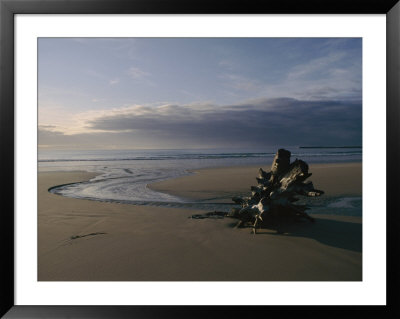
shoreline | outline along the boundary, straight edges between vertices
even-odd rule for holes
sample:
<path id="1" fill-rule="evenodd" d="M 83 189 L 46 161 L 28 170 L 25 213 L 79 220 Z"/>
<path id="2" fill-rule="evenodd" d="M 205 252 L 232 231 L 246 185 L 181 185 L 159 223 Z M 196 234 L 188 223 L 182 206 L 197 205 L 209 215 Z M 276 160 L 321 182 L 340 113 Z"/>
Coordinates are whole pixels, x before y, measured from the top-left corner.
<path id="1" fill-rule="evenodd" d="M 255 179 L 258 175 L 258 171 L 261 166 L 264 170 L 269 171 L 270 163 L 267 165 L 246 165 L 207 167 L 187 170 L 188 174 L 177 177 L 172 177 L 159 181 L 147 183 L 145 187 L 157 192 L 163 193 L 179 197 L 183 199 L 193 200 L 204 199 L 204 196 L 193 195 L 193 192 L 184 191 L 187 187 L 188 181 L 196 181 L 197 178 L 191 179 L 194 175 L 196 177 L 204 174 L 217 173 L 225 170 L 233 173 L 237 173 L 244 178 L 247 187 L 242 187 L 236 191 L 243 195 L 250 192 L 250 187 L 257 184 Z M 337 186 L 334 191 L 330 190 L 324 194 L 325 197 L 330 196 L 344 195 L 351 196 L 361 196 L 362 192 L 362 162 L 338 162 L 333 163 L 317 163 L 309 164 L 309 170 L 312 174 L 314 169 L 318 170 L 319 175 L 321 170 L 331 170 L 336 168 L 353 169 L 358 170 L 358 186 L 354 182 L 350 185 L 342 184 L 342 191 L 338 191 Z M 88 173 L 90 177 L 86 180 L 82 181 L 75 181 L 68 183 L 52 185 L 48 190 L 49 192 L 53 189 L 59 187 L 82 182 L 87 181 L 102 174 L 99 172 L 92 172 L 81 170 L 74 171 L 53 170 L 49 171 L 38 171 L 38 174 L 64 173 L 66 172 L 75 173 Z M 102 202 L 117 202 L 119 201 L 105 200 Z M 97 199 L 86 198 L 81 198 L 95 201 Z M 246 171 L 246 176 L 239 171 Z M 236 193 L 233 193 L 228 196 L 236 196 Z M 313 180 L 314 175 L 308 180 Z M 175 186 L 178 182 L 181 186 Z M 318 185 L 315 182 L 315 185 L 318 189 Z M 324 190 L 321 186 L 320 188 Z"/>
<path id="2" fill-rule="evenodd" d="M 86 196 L 67 196 L 65 197 L 99 202 L 154 207 L 161 207 L 208 211 L 229 211 L 236 206 L 232 201 L 232 197 L 237 196 L 245 197 L 250 195 L 250 187 L 257 184 L 255 178 L 258 174 L 259 167 L 265 165 L 231 166 L 219 168 L 214 167 L 188 170 L 188 174 L 142 185 L 153 195 L 145 200 L 127 198 L 123 199 L 101 198 Z M 317 215 L 337 215 L 338 208 L 341 215 L 362 217 L 362 163 L 349 162 L 329 164 L 323 163 L 310 165 L 310 172 L 314 173 L 309 180 L 314 182 L 315 187 L 321 189 L 326 193 L 322 196 L 315 198 L 301 198 L 299 203 L 309 206 L 308 214 Z M 48 190 L 51 194 L 63 195 L 51 189 L 63 186 L 81 182 L 75 180 L 70 183 L 52 185 Z M 100 174 L 95 172 L 88 172 L 88 177 L 84 182 Z M 165 200 L 162 196 L 174 196 L 174 200 Z M 83 171 L 71 171 L 71 173 L 86 173 Z M 44 172 L 44 174 L 58 174 L 54 172 Z"/>
<path id="3" fill-rule="evenodd" d="M 147 187 L 155 191 L 166 193 L 170 195 L 197 200 L 203 200 L 215 196 L 232 196 L 248 194 L 251 186 L 257 185 L 256 179 L 260 166 L 251 165 L 251 166 L 214 167 L 189 170 L 192 174 L 147 184 Z M 325 194 L 323 196 L 327 197 L 332 196 L 362 196 L 362 162 L 347 162 L 345 163 L 329 163 L 309 164 L 309 172 L 313 174 L 308 180 L 313 181 L 316 188 L 324 190 Z M 202 179 L 209 179 L 209 184 L 205 186 Z"/>
<path id="4" fill-rule="evenodd" d="M 294 225 L 283 235 L 277 235 L 274 230 L 262 229 L 255 237 L 248 228 L 234 229 L 235 220 L 226 218 L 218 220 L 209 219 L 199 220 L 188 218 L 197 212 L 191 209 L 142 206 L 103 202 L 58 196 L 47 191 L 49 187 L 59 184 L 88 180 L 95 173 L 76 172 L 43 172 L 38 174 L 38 281 L 339 281 L 362 281 L 362 217 L 314 215 L 317 220 L 316 224 L 302 223 Z"/>

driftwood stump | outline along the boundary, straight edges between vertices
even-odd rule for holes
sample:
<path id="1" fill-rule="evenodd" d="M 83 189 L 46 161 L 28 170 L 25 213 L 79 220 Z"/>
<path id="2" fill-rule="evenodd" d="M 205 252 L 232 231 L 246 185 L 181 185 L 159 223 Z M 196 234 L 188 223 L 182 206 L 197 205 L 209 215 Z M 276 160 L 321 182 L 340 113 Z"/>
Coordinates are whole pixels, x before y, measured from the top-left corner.
<path id="1" fill-rule="evenodd" d="M 274 158 L 270 172 L 265 172 L 261 167 L 257 179 L 258 185 L 251 187 L 251 196 L 247 197 L 235 197 L 231 199 L 242 207 L 233 209 L 229 216 L 239 219 L 238 227 L 249 225 L 255 234 L 257 227 L 275 225 L 280 233 L 279 226 L 280 222 L 291 221 L 300 218 L 304 218 L 314 223 L 314 219 L 305 212 L 308 207 L 304 205 L 293 204 L 299 200 L 298 195 L 311 197 L 323 195 L 323 191 L 315 189 L 312 182 L 306 182 L 304 181 L 312 175 L 308 171 L 308 166 L 306 162 L 296 159 L 294 162 L 290 163 L 291 152 L 284 149 L 279 149 Z"/>

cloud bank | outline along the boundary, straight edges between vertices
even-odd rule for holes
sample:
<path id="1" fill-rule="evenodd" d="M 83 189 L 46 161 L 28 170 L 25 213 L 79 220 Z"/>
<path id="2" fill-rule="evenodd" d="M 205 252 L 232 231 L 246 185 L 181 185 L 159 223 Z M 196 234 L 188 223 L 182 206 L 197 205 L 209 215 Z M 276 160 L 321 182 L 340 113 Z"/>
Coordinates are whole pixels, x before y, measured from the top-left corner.
<path id="1" fill-rule="evenodd" d="M 116 109 L 82 114 L 83 126 L 80 134 L 68 134 L 54 127 L 39 127 L 39 144 L 67 148 L 80 144 L 82 148 L 109 148 L 109 144 L 119 148 L 230 148 L 243 147 L 260 148 L 273 145 L 361 145 L 362 137 L 362 101 L 318 100 L 302 100 L 290 98 L 276 98 L 274 99 L 259 99 L 236 105 L 216 105 L 208 104 L 186 105 L 169 104 L 155 107 L 138 105 Z"/>

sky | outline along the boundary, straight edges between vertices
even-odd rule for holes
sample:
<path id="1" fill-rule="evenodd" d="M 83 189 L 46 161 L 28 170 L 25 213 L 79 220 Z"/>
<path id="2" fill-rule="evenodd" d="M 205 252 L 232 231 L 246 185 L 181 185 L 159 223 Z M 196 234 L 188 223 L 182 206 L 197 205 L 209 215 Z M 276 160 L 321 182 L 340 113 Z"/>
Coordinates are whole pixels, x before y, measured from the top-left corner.
<path id="1" fill-rule="evenodd" d="M 144 149 L 255 148 L 276 145 L 331 146 L 362 145 L 362 38 L 38 38 L 38 133 L 40 149 Z"/>

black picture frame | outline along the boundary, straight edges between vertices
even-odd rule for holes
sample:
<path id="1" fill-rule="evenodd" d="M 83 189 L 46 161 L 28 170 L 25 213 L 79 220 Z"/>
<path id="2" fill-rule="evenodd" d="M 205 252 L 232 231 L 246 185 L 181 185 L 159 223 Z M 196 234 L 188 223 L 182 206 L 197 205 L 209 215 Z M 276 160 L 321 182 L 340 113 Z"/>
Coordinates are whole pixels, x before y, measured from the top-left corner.
<path id="1" fill-rule="evenodd" d="M 398 164 L 400 160 L 400 149 L 397 141 L 400 136 L 400 83 L 399 79 L 400 35 L 400 3 L 396 0 L 307 0 L 219 2 L 206 0 L 200 1 L 168 0 L 30 0 L 0 0 L 1 37 L 0 108 L 0 179 L 5 186 L 1 194 L 4 209 L 1 212 L 1 265 L 2 269 L 0 277 L 1 301 L 0 314 L 6 318 L 170 318 L 202 318 L 212 316 L 223 318 L 233 315 L 242 317 L 253 316 L 254 312 L 270 316 L 294 315 L 296 316 L 329 315 L 345 317 L 365 315 L 382 318 L 391 318 L 400 316 L 397 290 L 399 285 L 399 263 L 396 257 L 396 246 L 399 242 L 399 219 L 396 207 L 397 188 L 395 184 L 399 179 Z M 387 22 L 387 120 L 386 156 L 387 194 L 387 306 L 212 306 L 31 306 L 14 305 L 14 298 L 14 138 L 14 14 L 53 14 L 119 14 L 124 13 L 147 14 L 275 14 L 385 14 Z M 377 171 L 381 168 L 377 162 Z"/>

